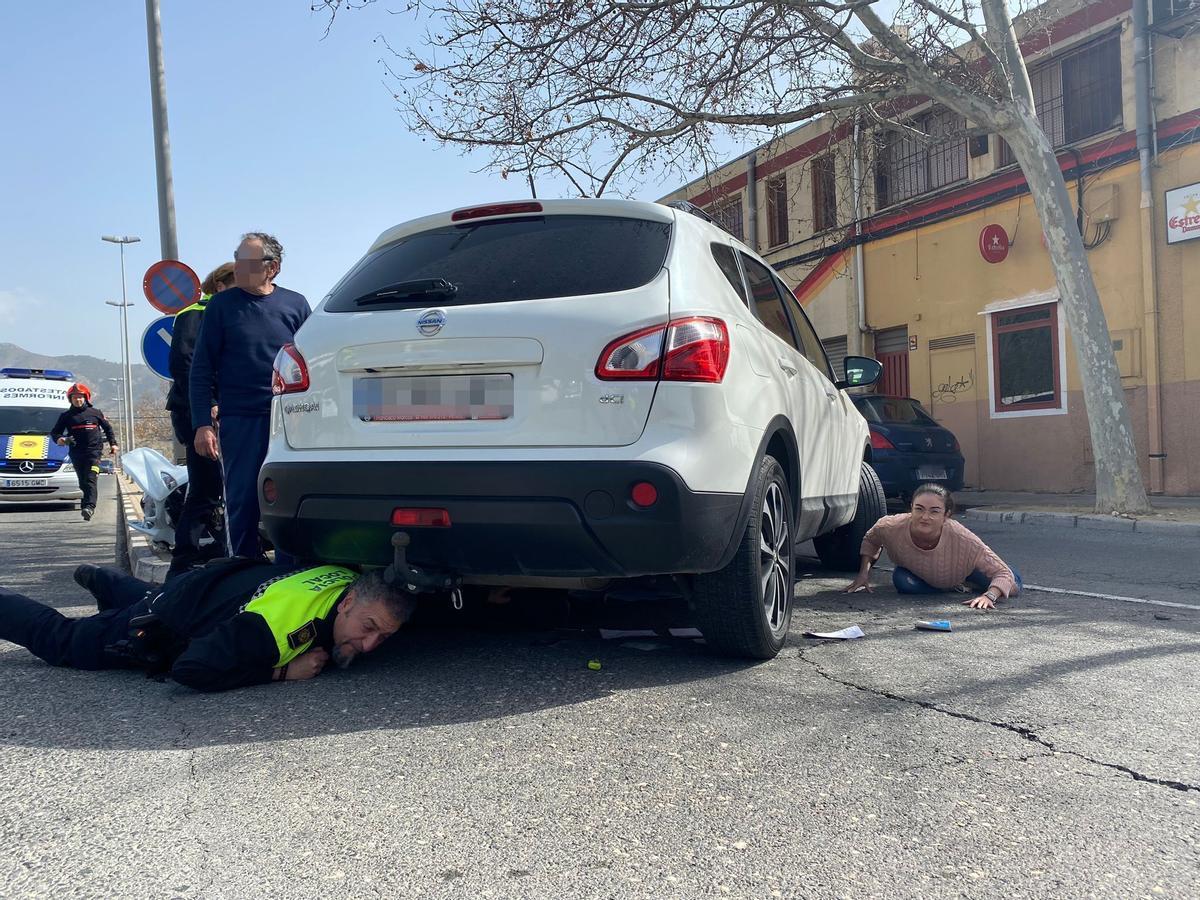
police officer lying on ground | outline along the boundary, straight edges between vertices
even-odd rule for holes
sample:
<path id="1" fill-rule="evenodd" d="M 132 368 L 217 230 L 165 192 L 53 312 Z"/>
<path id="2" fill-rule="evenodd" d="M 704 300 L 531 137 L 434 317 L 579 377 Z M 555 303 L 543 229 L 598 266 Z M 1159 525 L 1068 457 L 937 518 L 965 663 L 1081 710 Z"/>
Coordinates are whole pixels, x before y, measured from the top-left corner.
<path id="1" fill-rule="evenodd" d="M 359 573 L 336 565 L 287 570 L 258 560 L 218 560 L 160 586 L 144 582 L 110 568 L 86 565 L 77 567 L 74 579 L 97 599 L 98 615 L 74 619 L 20 594 L 0 588 L 0 638 L 22 645 L 49 664 L 84 669 L 141 668 L 199 690 L 214 691 L 261 683 L 310 679 L 320 673 L 330 660 L 343 669 L 360 653 L 369 653 L 407 622 L 415 606 L 412 596 L 388 584 L 380 572 Z"/>

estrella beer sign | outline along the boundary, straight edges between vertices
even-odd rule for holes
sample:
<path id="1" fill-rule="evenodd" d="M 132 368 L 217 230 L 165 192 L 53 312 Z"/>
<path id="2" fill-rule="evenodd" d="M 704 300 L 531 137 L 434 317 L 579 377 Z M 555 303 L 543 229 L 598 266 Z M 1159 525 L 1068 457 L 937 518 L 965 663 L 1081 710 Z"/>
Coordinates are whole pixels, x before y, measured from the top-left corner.
<path id="1" fill-rule="evenodd" d="M 1172 244 L 1194 239 L 1200 238 L 1200 183 L 1193 184 L 1167 191 L 1165 195 L 1165 201 L 1167 220 L 1167 243 Z"/>

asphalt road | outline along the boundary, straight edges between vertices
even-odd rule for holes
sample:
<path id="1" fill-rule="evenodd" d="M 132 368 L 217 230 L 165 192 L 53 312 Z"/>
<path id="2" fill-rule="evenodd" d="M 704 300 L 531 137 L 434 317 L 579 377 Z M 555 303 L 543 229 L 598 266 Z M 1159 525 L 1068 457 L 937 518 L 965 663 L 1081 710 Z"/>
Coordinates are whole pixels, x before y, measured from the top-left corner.
<path id="1" fill-rule="evenodd" d="M 1033 593 L 998 613 L 974 613 L 945 597 L 914 604 L 882 586 L 873 594 L 842 595 L 832 590 L 846 582 L 809 566 L 789 646 L 777 660 L 759 666 L 714 659 L 692 640 L 656 639 L 644 650 L 573 628 L 414 628 L 356 667 L 307 682 L 205 696 L 129 674 L 52 670 L 12 645 L 0 645 L 0 891 L 6 897 L 937 897 L 1195 897 L 1200 879 L 1200 752 L 1197 745 L 1200 611 Z M 1150 535 L 1106 535 L 1018 526 L 979 529 L 1036 584 L 1057 576 L 1082 590 L 1180 598 L 1190 575 L 1166 562 L 1182 548 Z M 88 611 L 69 574 L 76 562 L 113 557 L 113 505 L 107 497 L 90 525 L 73 513 L 0 509 L 0 563 L 6 583 L 78 615 Z M 846 643 L 805 640 L 799 632 L 858 624 L 869 637 Z M 915 619 L 950 617 L 952 634 L 915 632 Z M 638 614 L 608 609 L 611 624 L 632 624 Z"/>

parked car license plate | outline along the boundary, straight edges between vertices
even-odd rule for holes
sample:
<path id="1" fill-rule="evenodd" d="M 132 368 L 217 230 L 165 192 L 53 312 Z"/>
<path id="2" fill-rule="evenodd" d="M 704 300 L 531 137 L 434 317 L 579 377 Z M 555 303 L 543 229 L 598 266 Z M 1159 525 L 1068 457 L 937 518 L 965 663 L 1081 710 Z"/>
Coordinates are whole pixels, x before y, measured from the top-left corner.
<path id="1" fill-rule="evenodd" d="M 25 487 L 44 487 L 49 486 L 49 478 L 6 478 L 3 482 L 4 487 L 8 488 Z"/>
<path id="2" fill-rule="evenodd" d="M 470 421 L 504 420 L 512 417 L 514 401 L 513 375 L 509 374 L 488 375 L 359 377 L 354 380 L 354 417 L 365 422 Z"/>
<path id="3" fill-rule="evenodd" d="M 922 479 L 935 480 L 942 480 L 947 479 L 948 474 L 945 468 L 923 466 L 918 468 L 918 477 Z"/>

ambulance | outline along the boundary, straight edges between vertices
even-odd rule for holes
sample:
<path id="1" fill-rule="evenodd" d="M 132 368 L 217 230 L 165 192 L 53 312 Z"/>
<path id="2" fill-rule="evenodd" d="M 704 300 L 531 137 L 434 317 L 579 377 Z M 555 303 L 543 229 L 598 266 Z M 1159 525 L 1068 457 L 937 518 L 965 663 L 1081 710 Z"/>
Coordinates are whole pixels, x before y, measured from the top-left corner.
<path id="1" fill-rule="evenodd" d="M 58 417 L 69 405 L 65 391 L 76 380 L 72 372 L 50 369 L 0 368 L 0 502 L 74 502 L 83 498 L 73 466 L 68 457 L 68 447 L 56 444 L 49 435 Z"/>

